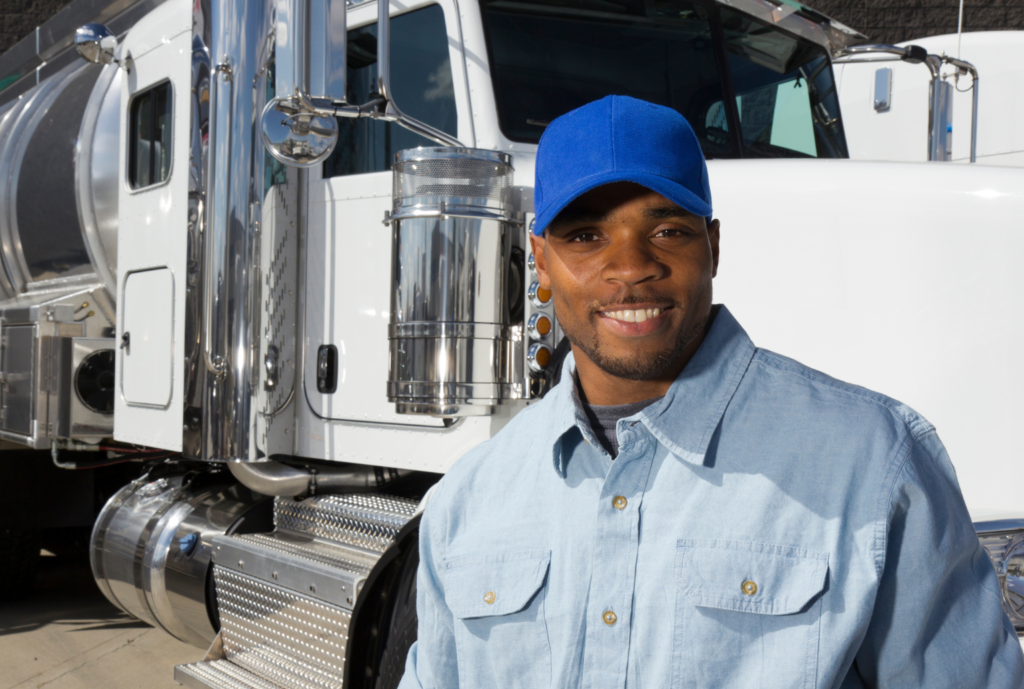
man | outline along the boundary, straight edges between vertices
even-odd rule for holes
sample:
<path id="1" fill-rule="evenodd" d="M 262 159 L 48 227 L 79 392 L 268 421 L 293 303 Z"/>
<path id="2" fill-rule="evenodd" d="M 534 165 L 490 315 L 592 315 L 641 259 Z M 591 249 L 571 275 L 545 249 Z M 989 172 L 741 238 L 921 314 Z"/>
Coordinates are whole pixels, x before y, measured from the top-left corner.
<path id="1" fill-rule="evenodd" d="M 719 222 L 713 219 L 707 170 L 696 138 L 684 118 L 669 109 L 624 97 L 609 97 L 567 114 L 549 125 L 538 148 L 533 249 L 541 285 L 552 290 L 558 319 L 572 346 L 559 385 L 490 440 L 461 459 L 439 485 L 421 521 L 417 643 L 410 652 L 402 688 L 481 687 L 688 687 L 696 688 L 1024 687 L 1024 657 L 1001 605 L 997 577 L 971 526 L 951 464 L 932 426 L 911 409 L 882 395 L 844 383 L 755 346 L 725 306 L 712 307 L 712 280 L 719 264 Z"/>

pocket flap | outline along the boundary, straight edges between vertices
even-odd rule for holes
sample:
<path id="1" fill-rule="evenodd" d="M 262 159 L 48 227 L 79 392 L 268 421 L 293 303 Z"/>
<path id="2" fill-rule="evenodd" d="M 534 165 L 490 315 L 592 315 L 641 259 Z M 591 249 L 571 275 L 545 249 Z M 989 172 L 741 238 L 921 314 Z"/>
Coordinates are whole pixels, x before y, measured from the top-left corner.
<path id="1" fill-rule="evenodd" d="M 445 563 L 445 595 L 446 603 L 456 617 L 461 619 L 512 614 L 524 609 L 543 584 L 549 567 L 550 551 L 517 551 L 490 555 L 469 556 L 450 560 Z"/>
<path id="2" fill-rule="evenodd" d="M 785 615 L 799 612 L 824 589 L 828 564 L 828 554 L 799 548 L 749 542 L 697 539 L 677 541 L 677 574 L 681 591 L 695 606 L 771 615 Z"/>

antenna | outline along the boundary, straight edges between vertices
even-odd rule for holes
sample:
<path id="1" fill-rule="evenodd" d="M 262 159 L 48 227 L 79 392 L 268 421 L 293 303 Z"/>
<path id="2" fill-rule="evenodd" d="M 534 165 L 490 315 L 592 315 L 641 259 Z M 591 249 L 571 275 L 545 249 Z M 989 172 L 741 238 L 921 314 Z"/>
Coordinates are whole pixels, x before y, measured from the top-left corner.
<path id="1" fill-rule="evenodd" d="M 961 58 L 961 44 L 963 21 L 964 4 L 964 0 L 960 0 L 959 6 L 958 29 L 958 42 L 957 59 L 960 60 Z"/>

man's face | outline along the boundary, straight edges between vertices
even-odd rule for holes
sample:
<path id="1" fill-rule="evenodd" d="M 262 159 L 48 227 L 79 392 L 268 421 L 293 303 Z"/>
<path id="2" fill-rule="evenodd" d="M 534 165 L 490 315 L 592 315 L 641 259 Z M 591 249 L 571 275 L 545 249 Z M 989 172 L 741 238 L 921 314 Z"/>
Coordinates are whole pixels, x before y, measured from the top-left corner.
<path id="1" fill-rule="evenodd" d="M 611 376 L 634 380 L 650 380 L 679 374 L 685 354 L 699 342 L 710 313 L 713 278 L 716 274 L 719 255 L 718 220 L 709 224 L 654 191 L 632 183 L 616 183 L 596 188 L 572 202 L 550 225 L 544 237 L 531 236 L 540 285 L 552 290 L 557 319 L 574 348 L 578 366 L 582 355 Z"/>

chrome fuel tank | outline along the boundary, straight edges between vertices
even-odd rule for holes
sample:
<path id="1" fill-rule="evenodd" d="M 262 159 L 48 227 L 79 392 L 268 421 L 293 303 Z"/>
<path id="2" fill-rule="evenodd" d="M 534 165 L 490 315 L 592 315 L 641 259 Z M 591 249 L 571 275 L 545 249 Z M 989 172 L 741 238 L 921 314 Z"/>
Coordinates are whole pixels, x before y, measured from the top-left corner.
<path id="1" fill-rule="evenodd" d="M 212 538 L 218 535 L 271 530 L 271 499 L 252 492 L 242 486 L 214 480 L 199 486 L 203 477 L 176 475 L 151 480 L 142 478 L 124 487 L 107 502 L 94 527 L 90 545 L 90 557 L 94 578 L 108 600 L 127 614 L 161 628 L 183 641 L 205 649 L 216 635 L 217 617 L 209 578 L 212 555 Z"/>
<path id="2" fill-rule="evenodd" d="M 116 259 L 121 82 L 122 72 L 114 65 L 92 65 L 77 60 L 7 105 L 0 115 L 0 265 L 0 297 L 7 300 L 33 290 L 89 283 L 102 283 L 113 300 L 116 294 Z"/>

